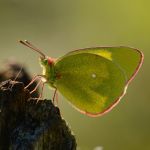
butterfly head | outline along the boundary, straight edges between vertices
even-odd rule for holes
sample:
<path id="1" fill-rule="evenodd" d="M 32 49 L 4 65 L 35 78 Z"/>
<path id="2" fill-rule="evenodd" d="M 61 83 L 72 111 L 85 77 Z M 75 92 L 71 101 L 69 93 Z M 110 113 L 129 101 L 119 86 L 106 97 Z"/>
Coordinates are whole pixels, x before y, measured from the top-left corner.
<path id="1" fill-rule="evenodd" d="M 52 57 L 47 57 L 41 50 L 37 48 L 32 44 L 28 41 L 26 40 L 24 41 L 20 40 L 19 42 L 24 45 L 28 47 L 39 54 L 40 56 L 40 64 L 43 69 L 43 74 L 45 77 L 46 82 L 50 84 L 50 86 L 54 87 L 53 85 L 56 78 L 54 66 L 55 59 L 51 58 Z"/>
<path id="2" fill-rule="evenodd" d="M 42 58 L 44 57 L 39 57 L 40 65 L 43 67 L 49 67 L 54 65 L 55 59 L 54 59 L 50 57 Z"/>

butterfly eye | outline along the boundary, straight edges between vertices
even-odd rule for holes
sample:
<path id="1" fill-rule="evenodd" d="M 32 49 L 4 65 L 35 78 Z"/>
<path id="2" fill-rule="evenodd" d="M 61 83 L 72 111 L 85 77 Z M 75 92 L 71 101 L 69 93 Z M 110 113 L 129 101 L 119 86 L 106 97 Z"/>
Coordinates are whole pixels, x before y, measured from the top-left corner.
<path id="1" fill-rule="evenodd" d="M 51 65 L 54 63 L 55 59 L 54 59 L 50 57 L 48 57 L 47 60 L 48 64 Z"/>

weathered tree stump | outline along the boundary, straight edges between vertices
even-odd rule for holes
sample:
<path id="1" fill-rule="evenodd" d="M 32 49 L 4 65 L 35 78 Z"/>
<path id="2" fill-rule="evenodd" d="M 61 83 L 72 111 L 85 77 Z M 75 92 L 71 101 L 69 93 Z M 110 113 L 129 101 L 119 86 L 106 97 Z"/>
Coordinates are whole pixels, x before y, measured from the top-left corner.
<path id="1" fill-rule="evenodd" d="M 54 106 L 51 100 L 39 100 L 31 97 L 29 90 L 25 89 L 23 84 L 24 83 L 10 80 L 0 83 L 0 150 L 57 150 L 76 150 L 76 141 L 74 137 L 71 133 L 71 131 L 66 124 L 65 120 L 63 120 L 60 114 L 59 108 Z"/>

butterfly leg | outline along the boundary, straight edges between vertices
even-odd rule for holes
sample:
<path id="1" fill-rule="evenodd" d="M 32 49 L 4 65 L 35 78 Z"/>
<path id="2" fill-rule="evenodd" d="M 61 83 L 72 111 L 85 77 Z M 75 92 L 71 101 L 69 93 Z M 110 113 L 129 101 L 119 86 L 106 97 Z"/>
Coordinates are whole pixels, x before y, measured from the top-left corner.
<path id="1" fill-rule="evenodd" d="M 41 84 L 42 82 L 42 80 L 40 80 L 36 86 L 30 93 L 30 94 L 34 93 Z"/>
<path id="2" fill-rule="evenodd" d="M 16 81 L 21 73 L 23 69 L 23 67 L 22 65 L 19 71 L 13 81 Z"/>
<path id="3" fill-rule="evenodd" d="M 23 66 L 21 66 L 21 67 L 15 78 L 12 80 L 14 81 L 18 80 L 17 79 L 21 73 L 23 69 Z M 8 88 L 12 89 L 13 85 L 13 84 L 8 87 Z"/>
<path id="4" fill-rule="evenodd" d="M 42 85 L 41 92 L 38 99 L 42 99 L 43 95 L 44 85 L 45 83 L 43 81 Z"/>
<path id="5" fill-rule="evenodd" d="M 36 86 L 30 93 L 31 94 L 35 92 L 38 88 L 41 84 L 42 86 L 42 90 L 40 94 L 39 93 L 39 97 L 37 97 L 38 100 L 41 99 L 41 98 L 43 94 L 43 90 L 45 82 L 41 81 L 43 80 L 41 79 L 46 77 L 42 75 L 38 75 L 34 76 L 32 80 L 25 88 L 26 89 L 32 85 L 35 81 L 35 80 L 40 79 Z"/>
<path id="6" fill-rule="evenodd" d="M 53 101 L 53 105 L 55 103 L 55 99 L 57 96 L 57 88 L 55 88 L 54 95 L 53 96 L 53 100 L 52 98 Z"/>
<path id="7" fill-rule="evenodd" d="M 56 92 L 56 103 L 58 107 L 58 92 Z"/>
<path id="8" fill-rule="evenodd" d="M 40 78 L 41 80 L 42 76 L 44 79 L 44 76 L 42 75 L 38 75 L 34 76 L 32 80 L 25 88 L 26 89 L 31 86 L 34 82 L 36 80 Z"/>

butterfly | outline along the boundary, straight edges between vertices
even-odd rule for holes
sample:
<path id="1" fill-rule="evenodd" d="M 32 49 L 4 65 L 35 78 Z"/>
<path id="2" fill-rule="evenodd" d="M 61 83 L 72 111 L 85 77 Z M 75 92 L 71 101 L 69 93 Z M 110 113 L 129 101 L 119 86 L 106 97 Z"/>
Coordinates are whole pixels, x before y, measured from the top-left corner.
<path id="1" fill-rule="evenodd" d="M 139 70 L 143 62 L 144 56 L 142 52 L 134 48 L 126 47 L 122 46 L 114 47 L 100 47 L 86 48 L 72 51 L 61 57 L 57 59 L 52 58 L 45 55 L 42 51 L 38 49 L 29 42 L 27 41 L 19 41 L 23 44 L 29 47 L 40 54 L 40 64 L 43 68 L 43 72 L 41 76 L 44 80 L 42 81 L 44 82 L 54 89 L 57 89 L 72 105 L 74 107 L 82 113 L 92 117 L 100 116 L 106 113 L 112 109 L 120 100 L 125 94 L 127 89 L 128 85 L 135 76 Z"/>

